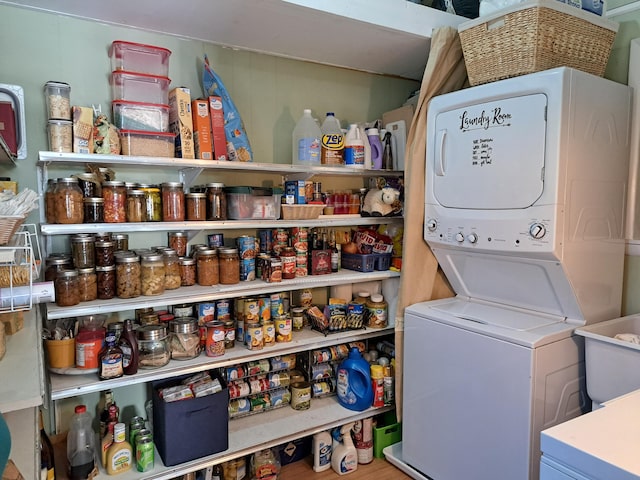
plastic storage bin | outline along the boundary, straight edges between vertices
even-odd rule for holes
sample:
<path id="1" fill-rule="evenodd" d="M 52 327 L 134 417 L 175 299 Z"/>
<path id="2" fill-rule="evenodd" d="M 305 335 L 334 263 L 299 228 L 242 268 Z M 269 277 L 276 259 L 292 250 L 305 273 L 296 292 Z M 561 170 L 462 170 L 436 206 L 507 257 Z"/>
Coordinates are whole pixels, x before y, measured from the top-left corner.
<path id="1" fill-rule="evenodd" d="M 364 272 L 371 272 L 375 270 L 381 271 L 385 271 L 390 268 L 392 254 L 352 254 L 342 253 L 341 258 L 341 264 L 342 268 Z"/>
<path id="2" fill-rule="evenodd" d="M 120 130 L 119 134 L 121 146 L 122 155 L 144 156 L 167 157 L 174 157 L 174 140 L 175 134 L 164 132 L 151 132 L 135 130 Z"/>
<path id="3" fill-rule="evenodd" d="M 609 320 L 575 329 L 575 333 L 585 337 L 585 356 L 587 393 L 595 405 L 615 398 L 640 388 L 640 344 L 635 344 L 628 341 L 614 339 L 615 335 L 623 333 L 640 334 L 640 314 Z"/>
<path id="4" fill-rule="evenodd" d="M 276 188 L 269 188 L 242 186 L 236 187 L 227 187 L 224 189 L 227 199 L 227 215 L 229 219 L 280 219 L 282 189 Z"/>
<path id="5" fill-rule="evenodd" d="M 168 76 L 169 64 L 169 58 L 172 52 L 166 48 L 118 40 L 113 42 L 109 50 L 109 54 L 113 71 L 121 70 L 142 73 L 159 76 Z"/>
<path id="6" fill-rule="evenodd" d="M 126 101 L 122 100 L 116 100 L 112 102 L 113 116 L 113 123 L 118 129 L 151 131 L 156 132 L 167 132 L 169 127 L 169 106 L 139 102 Z"/>
<path id="7" fill-rule="evenodd" d="M 113 100 L 122 100 L 160 104 L 164 105 L 168 104 L 168 93 L 170 82 L 170 78 L 163 76 L 159 76 L 123 71 L 113 71 L 110 77 L 110 82 Z"/>
<path id="8" fill-rule="evenodd" d="M 384 458 L 383 449 L 402 440 L 402 423 L 397 421 L 395 411 L 389 411 L 379 417 L 377 423 L 373 430 L 374 458 Z"/>

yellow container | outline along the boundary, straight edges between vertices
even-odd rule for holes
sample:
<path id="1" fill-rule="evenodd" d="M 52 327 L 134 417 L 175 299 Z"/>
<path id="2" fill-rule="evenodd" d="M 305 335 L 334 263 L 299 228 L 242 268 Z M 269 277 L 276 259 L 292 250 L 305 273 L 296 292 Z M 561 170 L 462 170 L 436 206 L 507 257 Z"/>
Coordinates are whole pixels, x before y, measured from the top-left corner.
<path id="1" fill-rule="evenodd" d="M 71 338 L 72 339 L 58 340 L 45 340 L 45 344 L 48 357 L 48 363 L 51 368 L 64 368 L 73 367 L 75 364 L 75 339 Z"/>

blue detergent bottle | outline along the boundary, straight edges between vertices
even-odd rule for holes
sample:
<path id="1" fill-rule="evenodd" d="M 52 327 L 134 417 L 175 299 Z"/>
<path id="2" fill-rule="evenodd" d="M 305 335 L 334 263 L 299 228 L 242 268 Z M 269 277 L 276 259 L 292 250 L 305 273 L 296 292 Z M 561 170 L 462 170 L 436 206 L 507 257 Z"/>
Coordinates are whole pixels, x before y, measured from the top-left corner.
<path id="1" fill-rule="evenodd" d="M 337 383 L 337 395 L 340 404 L 349 410 L 362 411 L 368 408 L 372 405 L 373 397 L 373 390 L 370 373 L 370 367 L 368 363 L 362 356 L 357 346 L 350 349 L 349 356 L 339 366 L 336 373 Z"/>

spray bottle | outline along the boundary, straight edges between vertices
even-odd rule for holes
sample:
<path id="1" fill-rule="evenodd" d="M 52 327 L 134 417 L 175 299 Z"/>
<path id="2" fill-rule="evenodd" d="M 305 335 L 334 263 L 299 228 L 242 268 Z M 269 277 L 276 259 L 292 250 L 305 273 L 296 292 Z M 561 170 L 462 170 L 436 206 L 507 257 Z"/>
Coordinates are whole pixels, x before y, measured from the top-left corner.
<path id="1" fill-rule="evenodd" d="M 343 425 L 340 429 L 333 430 L 333 449 L 331 459 L 331 465 L 334 471 L 340 475 L 344 475 L 352 472 L 356 470 L 358 465 L 357 456 L 357 452 L 351 437 L 351 431 L 354 425 L 354 422 Z"/>

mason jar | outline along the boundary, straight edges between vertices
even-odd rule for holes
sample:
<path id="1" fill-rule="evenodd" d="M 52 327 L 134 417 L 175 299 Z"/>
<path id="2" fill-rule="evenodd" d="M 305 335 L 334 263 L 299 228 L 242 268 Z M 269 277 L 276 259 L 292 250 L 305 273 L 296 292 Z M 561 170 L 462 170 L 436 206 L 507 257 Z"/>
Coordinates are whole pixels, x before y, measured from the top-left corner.
<path id="1" fill-rule="evenodd" d="M 160 189 L 157 185 L 147 184 L 141 184 L 139 188 L 144 194 L 144 210 L 143 221 L 150 222 L 157 222 L 162 221 L 162 201 L 160 193 Z"/>
<path id="2" fill-rule="evenodd" d="M 94 268 L 83 268 L 78 270 L 78 281 L 80 302 L 92 301 L 97 299 L 97 277 Z"/>
<path id="3" fill-rule="evenodd" d="M 187 360 L 197 357 L 200 353 L 200 334 L 197 319 L 190 317 L 183 317 L 172 320 L 169 324 L 170 334 L 171 358 L 178 360 Z"/>
<path id="4" fill-rule="evenodd" d="M 162 254 L 150 253 L 141 257 L 141 294 L 149 296 L 163 294 L 165 290 L 165 267 Z"/>
<path id="5" fill-rule="evenodd" d="M 165 289 L 170 290 L 178 288 L 181 286 L 180 266 L 178 254 L 173 249 L 167 248 L 162 251 L 165 268 Z"/>
<path id="6" fill-rule="evenodd" d="M 60 224 L 76 224 L 83 223 L 84 218 L 83 195 L 78 183 L 77 179 L 69 177 L 70 178 L 61 178 L 57 180 L 53 202 L 55 223 Z"/>
<path id="7" fill-rule="evenodd" d="M 114 248 L 114 241 L 109 241 L 101 240 L 94 243 L 95 253 L 95 262 L 96 266 L 106 266 L 115 265 Z"/>
<path id="8" fill-rule="evenodd" d="M 93 235 L 85 234 L 78 234 L 71 237 L 71 250 L 73 262 L 75 268 L 91 268 L 95 267 L 95 250 L 94 246 L 95 242 L 95 238 Z"/>
<path id="9" fill-rule="evenodd" d="M 184 221 L 185 217 L 185 203 L 183 185 L 181 182 L 166 182 L 161 184 L 162 200 L 162 221 L 169 222 Z"/>
<path id="10" fill-rule="evenodd" d="M 126 216 L 127 222 L 143 222 L 145 209 L 145 197 L 143 191 L 134 189 L 135 190 L 127 190 L 126 205 Z"/>
<path id="11" fill-rule="evenodd" d="M 141 326 L 136 329 L 136 334 L 138 342 L 139 358 L 139 368 L 144 369 L 152 369 L 161 367 L 165 365 L 170 361 L 171 353 L 168 337 L 167 330 L 165 325 L 155 325 L 151 324 Z"/>
<path id="12" fill-rule="evenodd" d="M 207 193 L 207 220 L 227 220 L 227 206 L 226 195 L 224 191 L 224 183 L 215 182 L 207 184 L 206 195 Z"/>
<path id="13" fill-rule="evenodd" d="M 180 263 L 180 268 L 181 286 L 192 286 L 196 284 L 196 260 L 190 257 L 179 257 Z"/>
<path id="14" fill-rule="evenodd" d="M 115 297 L 116 293 L 116 269 L 115 265 L 110 265 L 108 266 L 97 266 L 95 267 L 97 282 L 97 299 L 111 299 Z"/>
<path id="15" fill-rule="evenodd" d="M 102 183 L 102 196 L 104 200 L 104 219 L 106 223 L 123 223 L 127 221 L 126 216 L 126 200 L 127 192 L 124 182 L 120 181 L 106 181 Z"/>
<path id="16" fill-rule="evenodd" d="M 134 298 L 141 295 L 141 272 L 140 257 L 136 255 L 116 255 L 116 295 L 120 298 Z"/>
<path id="17" fill-rule="evenodd" d="M 204 249 L 197 252 L 196 259 L 197 283 L 202 286 L 208 286 L 217 285 L 219 282 L 219 270 L 218 257 L 215 249 Z"/>
<path id="18" fill-rule="evenodd" d="M 63 307 L 73 306 L 80 303 L 80 299 L 78 275 L 78 271 L 74 269 L 75 270 L 63 270 L 57 274 L 54 284 L 55 296 L 57 305 Z"/>
<path id="19" fill-rule="evenodd" d="M 83 199 L 84 223 L 104 223 L 104 199 L 95 197 L 85 197 Z"/>

